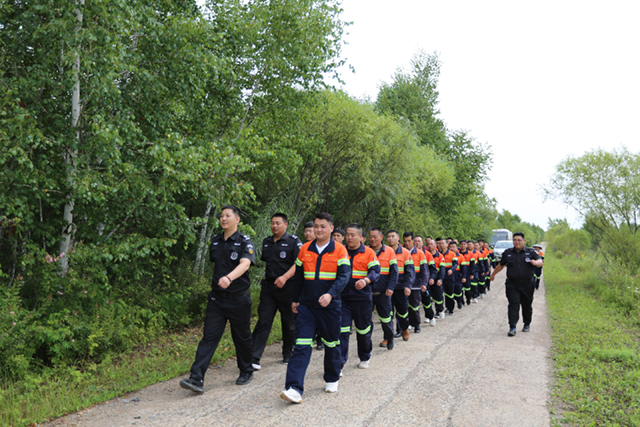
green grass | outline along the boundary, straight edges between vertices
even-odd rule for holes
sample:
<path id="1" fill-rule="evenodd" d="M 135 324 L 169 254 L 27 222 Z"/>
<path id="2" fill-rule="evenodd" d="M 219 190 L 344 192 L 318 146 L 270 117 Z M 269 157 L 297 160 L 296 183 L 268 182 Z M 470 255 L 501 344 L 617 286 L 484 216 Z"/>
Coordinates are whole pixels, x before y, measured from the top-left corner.
<path id="1" fill-rule="evenodd" d="M 616 284 L 607 283 L 596 260 L 588 256 L 582 258 L 568 257 L 557 258 L 552 255 L 546 258 L 544 271 L 552 332 L 553 347 L 552 354 L 555 364 L 551 409 L 553 425 L 590 426 L 631 426 L 640 425 L 640 338 L 640 317 L 637 309 L 629 309 L 629 305 L 616 302 L 611 296 Z"/>
<path id="2" fill-rule="evenodd" d="M 101 364 L 86 363 L 75 368 L 52 370 L 45 375 L 31 378 L 19 383 L 0 383 L 0 426 L 19 426 L 42 422 L 95 405 L 126 393 L 136 391 L 161 381 L 167 380 L 188 372 L 195 356 L 196 347 L 202 335 L 201 325 L 194 328 L 165 335 L 129 353 L 112 359 L 107 357 Z M 236 355 L 228 326 L 211 363 L 220 364 Z M 280 320 L 277 315 L 269 339 L 270 344 L 281 339 Z M 254 314 L 257 306 L 259 291 L 252 290 Z M 254 316 L 253 323 L 258 319 Z"/>

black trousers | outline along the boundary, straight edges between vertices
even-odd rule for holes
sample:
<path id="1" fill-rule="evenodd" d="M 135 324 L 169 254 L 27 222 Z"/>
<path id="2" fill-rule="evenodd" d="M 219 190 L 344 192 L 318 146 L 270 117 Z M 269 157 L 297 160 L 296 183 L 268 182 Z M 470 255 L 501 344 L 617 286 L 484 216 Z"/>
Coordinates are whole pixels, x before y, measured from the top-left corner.
<path id="1" fill-rule="evenodd" d="M 396 329 L 399 331 L 403 331 L 409 328 L 408 309 L 408 298 L 404 294 L 404 289 L 396 289 L 393 294 L 391 298 L 394 309 L 395 307 L 396 321 Z"/>
<path id="2" fill-rule="evenodd" d="M 534 282 L 532 281 L 524 283 L 514 283 L 507 280 L 505 284 L 505 289 L 508 302 L 508 312 L 509 324 L 511 328 L 515 328 L 519 319 L 520 306 L 522 309 L 522 314 L 524 325 L 530 325 L 532 317 L 532 305 L 534 293 Z"/>
<path id="3" fill-rule="evenodd" d="M 231 297 L 221 297 L 212 291 L 208 296 L 208 303 L 204 322 L 203 337 L 198 346 L 195 360 L 191 368 L 190 378 L 203 382 L 205 374 L 226 327 L 227 320 L 229 321 L 233 340 L 236 349 L 238 369 L 242 372 L 252 372 L 251 360 L 252 350 L 252 341 L 250 327 L 252 301 L 250 294 L 247 290 Z"/>
<path id="4" fill-rule="evenodd" d="M 258 320 L 252 335 L 253 347 L 252 363 L 259 364 L 262 355 L 266 346 L 272 327 L 276 312 L 280 310 L 281 324 L 283 343 L 282 350 L 283 358 L 287 358 L 291 356 L 295 343 L 295 315 L 292 311 L 291 307 L 292 303 L 292 287 L 287 285 L 283 288 L 276 287 L 275 284 L 263 281 L 260 296 L 260 301 L 258 309 Z"/>
<path id="5" fill-rule="evenodd" d="M 381 324 L 383 332 L 384 340 L 393 341 L 394 337 L 392 328 L 393 324 L 392 320 L 393 312 L 391 297 L 386 296 L 385 292 L 380 292 L 380 293 L 372 297 L 374 306 L 378 314 Z"/>

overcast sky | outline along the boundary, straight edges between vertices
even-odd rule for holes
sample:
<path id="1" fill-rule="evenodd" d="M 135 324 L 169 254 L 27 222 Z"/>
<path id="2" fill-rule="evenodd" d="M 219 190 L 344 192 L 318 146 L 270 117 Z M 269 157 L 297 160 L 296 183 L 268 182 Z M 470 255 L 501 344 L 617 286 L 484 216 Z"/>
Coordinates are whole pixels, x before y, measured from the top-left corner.
<path id="1" fill-rule="evenodd" d="M 354 22 L 347 31 L 344 56 L 356 72 L 343 70 L 344 88 L 351 96 L 376 98 L 380 82 L 389 81 L 397 67 L 408 67 L 411 57 L 419 48 L 429 53 L 438 52 L 442 65 L 439 87 L 441 117 L 450 129 L 466 129 L 476 140 L 492 145 L 494 160 L 486 187 L 487 194 L 497 200 L 499 210 L 505 209 L 546 229 L 548 218 L 566 218 L 578 228 L 582 220 L 569 208 L 554 202 L 543 202 L 540 188 L 547 183 L 557 164 L 570 155 L 580 155 L 589 150 L 600 147 L 610 149 L 624 145 L 635 153 L 640 152 L 640 137 L 637 131 L 640 115 L 640 1 L 507 1 L 343 0 L 343 20 Z"/>

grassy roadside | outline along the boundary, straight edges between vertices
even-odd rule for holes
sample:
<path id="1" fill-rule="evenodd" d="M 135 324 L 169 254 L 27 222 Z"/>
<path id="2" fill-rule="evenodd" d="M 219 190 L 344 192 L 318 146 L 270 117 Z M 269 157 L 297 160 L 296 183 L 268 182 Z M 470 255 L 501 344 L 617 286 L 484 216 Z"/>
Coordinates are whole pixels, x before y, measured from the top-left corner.
<path id="1" fill-rule="evenodd" d="M 605 302 L 603 287 L 607 286 L 595 259 L 568 257 L 557 259 L 550 253 L 546 258 L 544 271 L 547 301 L 549 308 L 553 344 L 552 355 L 555 363 L 554 382 L 550 407 L 552 415 L 552 425 L 559 426 L 571 425 L 582 426 L 625 426 L 640 425 L 640 353 L 640 315 L 638 310 L 624 310 L 615 302 Z"/>
<path id="2" fill-rule="evenodd" d="M 0 426 L 20 426 L 38 423 L 86 408 L 129 392 L 136 391 L 161 381 L 167 380 L 188 372 L 194 357 L 197 344 L 202 336 L 201 326 L 165 335 L 125 355 L 112 359 L 105 359 L 101 364 L 85 364 L 79 369 L 60 370 L 52 372 L 46 377 L 39 377 L 19 383 L 0 383 Z M 228 325 L 211 364 L 221 364 L 236 354 Z M 269 339 L 270 344 L 281 339 L 280 319 L 277 315 Z M 253 318 L 254 325 L 257 317 Z"/>

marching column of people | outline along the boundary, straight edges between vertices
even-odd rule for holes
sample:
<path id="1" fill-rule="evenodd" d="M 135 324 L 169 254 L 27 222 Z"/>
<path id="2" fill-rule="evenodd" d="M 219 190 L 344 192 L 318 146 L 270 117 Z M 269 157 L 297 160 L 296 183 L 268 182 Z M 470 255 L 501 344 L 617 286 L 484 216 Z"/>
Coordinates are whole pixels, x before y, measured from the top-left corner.
<path id="1" fill-rule="evenodd" d="M 239 233 L 240 210 L 231 204 L 221 208 L 220 224 L 223 232 L 213 238 L 210 249 L 210 260 L 215 263 L 211 290 L 209 294 L 202 339 L 199 344 L 189 378 L 180 381 L 180 386 L 197 394 L 204 393 L 204 375 L 229 321 L 240 374 L 235 384 L 245 385 L 252 381 L 254 371 L 262 370 L 261 361 L 276 313 L 280 312 L 282 337 L 282 362 L 287 365 L 285 386 L 279 397 L 289 402 L 300 403 L 304 392 L 304 382 L 315 339 L 324 351 L 324 368 L 325 392 L 335 393 L 349 358 L 349 339 L 355 325 L 358 360 L 356 368 L 369 369 L 372 352 L 373 311 L 377 312 L 383 332 L 381 347 L 393 350 L 396 337 L 409 341 L 411 328 L 416 334 L 421 332 L 420 306 L 424 308 L 426 322 L 436 326 L 436 317 L 442 319 L 467 305 L 478 302 L 490 289 L 490 283 L 503 268 L 508 268 L 505 288 L 508 301 L 509 337 L 515 336 L 521 308 L 525 333 L 531 330 L 533 293 L 539 286 L 544 254 L 540 245 L 525 247 L 524 233 L 513 234 L 514 247 L 506 250 L 498 264 L 487 242 L 468 240 L 447 239 L 416 236 L 411 232 L 404 232 L 401 246 L 399 231 L 391 229 L 387 232 L 385 245 L 383 231 L 376 226 L 368 230 L 368 247 L 361 225 L 350 223 L 345 230 L 334 228 L 332 215 L 319 212 L 313 221 L 305 224 L 305 243 L 287 231 L 289 218 L 281 212 L 271 216 L 271 235 L 263 240 L 260 260 L 265 262 L 265 273 L 261 285 L 257 324 L 251 334 L 251 304 L 249 269 L 254 263 L 254 247 L 249 237 Z M 395 335 L 393 324 L 394 316 L 396 320 Z"/>

